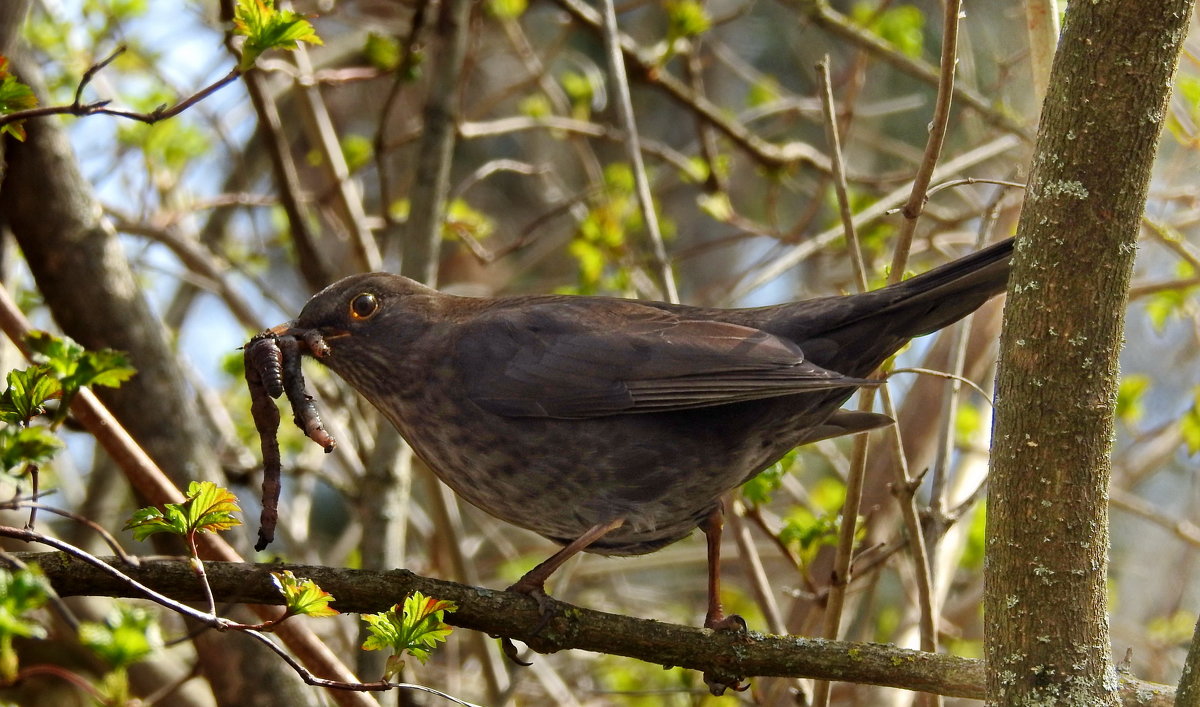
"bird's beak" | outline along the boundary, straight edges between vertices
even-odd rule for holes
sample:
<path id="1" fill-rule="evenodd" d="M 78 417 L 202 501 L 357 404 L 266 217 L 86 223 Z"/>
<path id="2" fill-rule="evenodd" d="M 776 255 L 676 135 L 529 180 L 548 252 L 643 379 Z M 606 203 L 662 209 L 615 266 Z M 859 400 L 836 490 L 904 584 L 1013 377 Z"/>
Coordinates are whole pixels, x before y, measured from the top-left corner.
<path id="1" fill-rule="evenodd" d="M 275 337 L 290 336 L 294 336 L 301 339 L 305 331 L 296 327 L 296 320 L 292 320 L 270 328 L 264 332 Z"/>
<path id="2" fill-rule="evenodd" d="M 341 330 L 331 329 L 324 331 L 312 328 L 306 328 L 298 326 L 298 320 L 291 320 L 266 330 L 265 334 L 275 337 L 291 337 L 302 343 L 302 350 L 320 359 L 330 355 L 331 351 L 326 341 L 346 336 L 350 333 Z"/>

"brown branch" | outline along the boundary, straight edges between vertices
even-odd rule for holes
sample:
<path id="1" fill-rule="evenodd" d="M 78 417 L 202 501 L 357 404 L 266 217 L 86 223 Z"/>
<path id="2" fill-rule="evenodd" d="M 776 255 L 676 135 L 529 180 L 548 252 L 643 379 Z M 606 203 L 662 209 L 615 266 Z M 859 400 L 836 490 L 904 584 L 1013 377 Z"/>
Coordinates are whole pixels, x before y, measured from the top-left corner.
<path id="1" fill-rule="evenodd" d="M 542 619 L 537 602 L 528 596 L 426 578 L 405 570 L 373 571 L 298 565 L 209 562 L 205 566 L 214 595 L 219 601 L 279 605 L 283 600 L 270 578 L 271 571 L 291 570 L 297 576 L 311 579 L 338 598 L 335 606 L 345 614 L 385 611 L 413 591 L 455 602 L 459 608 L 445 618 L 452 625 L 524 641 L 541 653 L 579 649 L 702 671 L 735 670 L 748 675 L 814 678 L 882 685 L 982 700 L 984 667 L 981 661 L 884 645 L 752 633 L 741 635 L 622 616 L 577 607 L 550 599 L 554 617 L 536 638 L 527 635 Z M 61 552 L 16 554 L 23 562 L 38 564 L 61 596 L 94 595 L 136 597 L 130 583 Z M 139 567 L 122 569 L 131 579 L 179 602 L 202 599 L 202 592 L 186 560 L 143 559 Z M 1125 704 L 1169 706 L 1174 693 L 1170 687 L 1121 676 Z"/>
<path id="2" fill-rule="evenodd" d="M 151 124 L 177 116 L 238 78 L 241 74 L 240 69 L 234 68 L 222 78 L 171 106 L 160 106 L 149 112 L 137 112 L 108 108 L 111 101 L 105 100 L 86 103 L 82 102 L 82 93 L 95 75 L 125 51 L 125 47 L 120 47 L 109 56 L 90 67 L 84 74 L 77 86 L 73 102 L 66 105 L 44 106 L 22 110 L 0 115 L 0 127 L 28 119 L 53 115 L 72 115 L 76 116 L 109 115 Z"/>

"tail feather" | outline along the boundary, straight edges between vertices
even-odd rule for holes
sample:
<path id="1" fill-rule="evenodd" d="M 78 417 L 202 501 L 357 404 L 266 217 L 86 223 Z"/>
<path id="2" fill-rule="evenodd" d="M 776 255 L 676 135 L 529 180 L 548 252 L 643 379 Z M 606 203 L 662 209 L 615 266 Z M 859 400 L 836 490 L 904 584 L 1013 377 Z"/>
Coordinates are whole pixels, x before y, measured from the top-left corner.
<path id="1" fill-rule="evenodd" d="M 867 293 L 811 300 L 772 308 L 766 320 L 759 323 L 762 328 L 795 341 L 812 362 L 850 376 L 866 376 L 910 339 L 937 331 L 968 315 L 989 299 L 1005 290 L 1015 241 L 1010 238 L 899 283 Z"/>

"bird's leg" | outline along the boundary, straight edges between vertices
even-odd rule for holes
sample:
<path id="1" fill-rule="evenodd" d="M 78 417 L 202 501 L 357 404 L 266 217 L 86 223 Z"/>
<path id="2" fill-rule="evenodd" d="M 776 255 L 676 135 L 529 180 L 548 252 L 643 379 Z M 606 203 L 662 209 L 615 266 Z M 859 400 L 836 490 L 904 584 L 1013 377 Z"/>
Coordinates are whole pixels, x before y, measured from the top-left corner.
<path id="1" fill-rule="evenodd" d="M 545 581 L 568 560 L 591 545 L 609 532 L 624 525 L 624 518 L 619 518 L 609 522 L 595 525 L 569 544 L 522 576 L 517 582 L 507 588 L 507 590 L 523 593 L 535 597 L 540 605 L 544 604 L 546 594 L 544 588 Z"/>
<path id="2" fill-rule="evenodd" d="M 720 543 L 723 524 L 723 513 L 724 505 L 722 501 L 699 526 L 706 537 L 708 561 L 708 606 L 704 626 L 717 631 L 728 631 L 742 633 L 747 631 L 746 621 L 740 616 L 736 615 L 725 616 L 720 598 Z M 722 696 L 729 687 L 739 692 L 749 689 L 749 684 L 743 682 L 743 677 L 730 675 L 704 673 L 704 680 L 712 695 Z"/>
<path id="3" fill-rule="evenodd" d="M 522 576 L 517 582 L 507 588 L 507 590 L 530 595 L 537 601 L 542 618 L 530 633 L 531 636 L 536 635 L 543 629 L 553 615 L 544 586 L 546 580 L 568 560 L 585 549 L 608 533 L 624 525 L 624 518 L 618 518 L 612 521 L 595 525 L 569 544 Z M 501 641 L 502 650 L 509 659 L 520 665 L 530 665 L 518 657 L 516 646 L 505 636 Z"/>
<path id="4" fill-rule="evenodd" d="M 706 536 L 708 567 L 708 607 L 704 627 L 716 630 L 746 631 L 746 624 L 742 617 L 735 615 L 725 616 L 720 597 L 720 547 L 723 524 L 723 502 L 709 514 L 699 527 Z"/>

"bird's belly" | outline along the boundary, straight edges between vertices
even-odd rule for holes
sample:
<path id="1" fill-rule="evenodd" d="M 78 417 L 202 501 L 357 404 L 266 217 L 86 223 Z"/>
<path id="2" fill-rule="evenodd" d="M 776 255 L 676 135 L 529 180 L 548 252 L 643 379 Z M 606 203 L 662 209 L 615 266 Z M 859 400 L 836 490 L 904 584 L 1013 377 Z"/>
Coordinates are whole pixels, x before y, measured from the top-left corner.
<path id="1" fill-rule="evenodd" d="M 710 423 L 711 429 L 698 428 L 694 419 L 677 419 L 679 415 L 633 415 L 575 420 L 536 418 L 508 418 L 442 404 L 405 412 L 404 419 L 394 421 L 412 447 L 438 477 L 469 503 L 500 519 L 565 544 L 595 525 L 623 517 L 625 524 L 588 549 L 592 552 L 618 555 L 647 553 L 687 536 L 716 507 L 722 494 L 738 485 L 761 462 L 762 450 L 752 450 L 741 434 L 723 434 L 718 416 Z"/>

